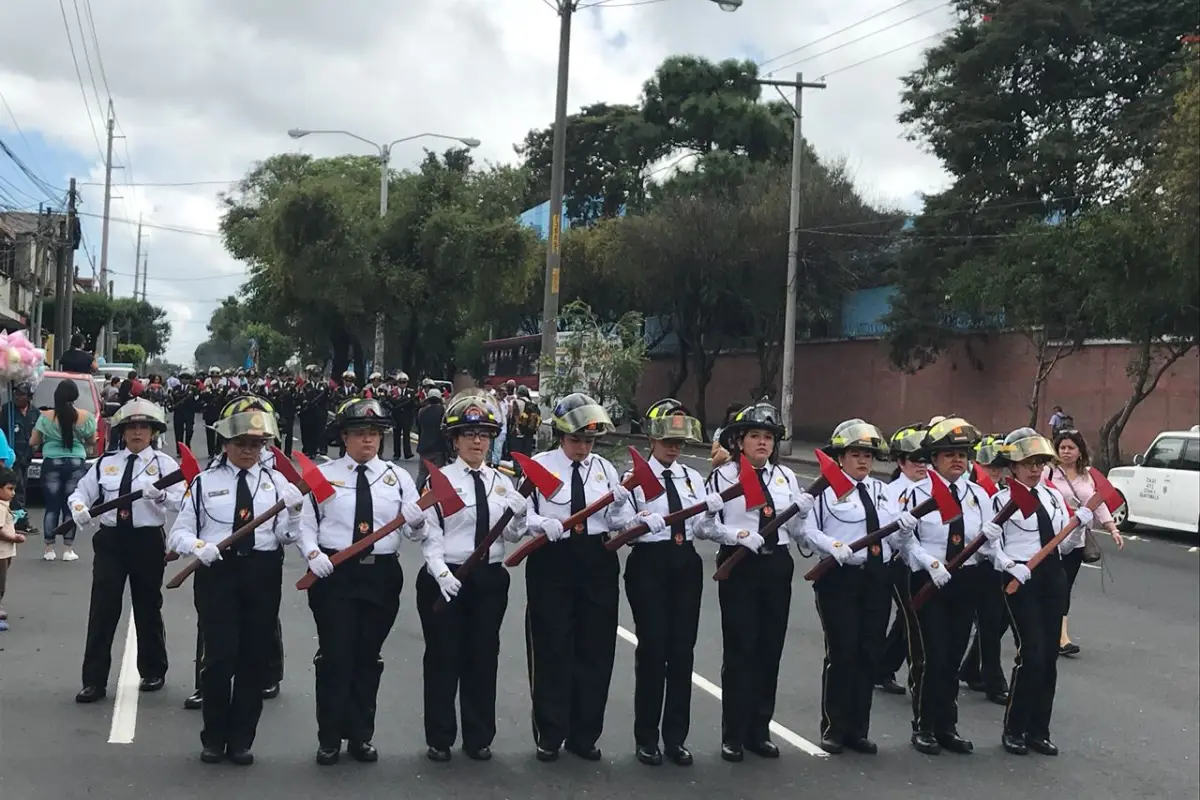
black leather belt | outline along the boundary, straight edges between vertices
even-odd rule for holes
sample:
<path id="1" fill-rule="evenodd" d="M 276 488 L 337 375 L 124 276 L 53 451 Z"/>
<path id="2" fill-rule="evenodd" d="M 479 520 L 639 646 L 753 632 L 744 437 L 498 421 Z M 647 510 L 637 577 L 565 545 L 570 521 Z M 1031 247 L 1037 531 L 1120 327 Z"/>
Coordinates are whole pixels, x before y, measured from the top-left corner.
<path id="1" fill-rule="evenodd" d="M 367 555 L 349 559 L 346 563 L 356 563 L 366 565 L 372 565 L 378 563 L 385 563 L 389 559 L 394 561 L 398 559 L 398 553 L 386 553 L 378 554 L 372 553 Z M 330 548 L 320 547 L 319 549 L 328 556 L 332 556 L 339 551 Z"/>

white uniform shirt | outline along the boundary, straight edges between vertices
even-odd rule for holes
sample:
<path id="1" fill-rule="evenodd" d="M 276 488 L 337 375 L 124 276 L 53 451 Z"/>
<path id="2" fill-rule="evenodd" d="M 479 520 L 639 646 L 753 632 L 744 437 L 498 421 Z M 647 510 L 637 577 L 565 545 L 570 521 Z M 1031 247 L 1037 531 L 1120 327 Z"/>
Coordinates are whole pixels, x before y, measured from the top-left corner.
<path id="1" fill-rule="evenodd" d="M 318 467 L 334 488 L 334 495 L 318 506 L 311 497 L 306 500 L 300 523 L 300 547 L 305 556 L 317 547 L 341 551 L 353 544 L 358 480 L 358 463 L 347 455 Z M 403 502 L 415 502 L 420 498 L 415 484 L 408 472 L 376 457 L 366 464 L 366 474 L 371 487 L 373 531 L 397 518 Z M 401 535 L 417 536 L 407 524 L 376 541 L 371 551 L 373 555 L 389 555 L 397 552 Z"/>
<path id="2" fill-rule="evenodd" d="M 454 462 L 440 469 L 465 505 L 458 513 L 442 518 L 438 505 L 424 512 L 426 537 L 423 543 L 423 551 L 426 562 L 432 566 L 441 562 L 451 565 L 461 565 L 474 552 L 477 514 L 476 501 L 476 486 L 469 466 L 459 457 Z M 479 470 L 486 493 L 488 508 L 488 530 L 497 522 L 508 507 L 508 500 L 516 490 L 508 477 L 485 464 Z M 487 563 L 499 563 L 504 557 L 504 537 L 515 542 L 526 533 L 525 521 L 514 518 L 505 528 L 503 536 L 491 544 Z"/>
<path id="3" fill-rule="evenodd" d="M 813 510 L 805 520 L 803 534 L 810 548 L 827 555 L 831 554 L 833 542 L 839 541 L 848 546 L 869 533 L 866 522 L 866 512 L 856 488 L 840 503 L 831 488 L 826 488 L 821 494 Z M 862 481 L 875 508 L 880 527 L 886 526 L 898 516 L 898 508 L 888 496 L 885 483 L 874 477 L 869 476 Z M 885 562 L 890 560 L 893 549 L 894 534 L 883 539 L 880 543 L 882 557 Z M 851 555 L 846 564 L 857 565 L 865 563 L 871 548 L 865 548 Z M 857 483 L 847 475 L 852 484 Z"/>
<path id="4" fill-rule="evenodd" d="M 912 502 L 912 488 L 917 484 L 907 476 L 902 473 L 893 480 L 886 484 L 886 491 L 889 501 L 893 503 L 898 511 L 908 511 L 916 504 Z"/>
<path id="5" fill-rule="evenodd" d="M 81 510 L 120 497 L 120 487 L 131 452 L 123 448 L 117 452 L 103 454 L 87 471 L 67 501 L 71 510 Z M 166 525 L 166 510 L 178 508 L 185 490 L 184 481 L 164 489 L 165 495 L 158 501 L 139 499 L 132 504 L 133 527 L 161 527 Z M 171 456 L 148 446 L 135 456 L 135 463 L 130 491 L 140 490 L 180 468 Z M 97 519 L 102 527 L 116 527 L 119 523 L 119 513 L 129 510 L 129 506 L 106 512 Z"/>
<path id="6" fill-rule="evenodd" d="M 547 498 L 535 491 L 528 514 L 529 528 L 540 529 L 547 517 L 562 521 L 571 516 L 573 463 L 559 447 L 536 455 L 533 458 L 563 482 L 553 497 Z M 609 461 L 598 455 L 591 454 L 581 462 L 579 469 L 582 476 L 587 506 L 600 498 L 621 482 L 616 470 Z M 590 517 L 583 524 L 588 535 L 598 535 L 627 528 L 637 512 L 631 501 L 619 506 L 614 503 Z"/>
<path id="7" fill-rule="evenodd" d="M 989 554 L 997 566 L 1002 568 L 1009 559 L 1024 563 L 1032 558 L 1042 547 L 1037 517 L 1035 513 L 1024 519 L 1018 510 L 1002 527 L 1003 531 L 998 550 Z M 1057 490 L 1040 483 L 1031 491 L 1050 515 L 1052 532 L 1055 536 L 1066 523 L 1069 517 L 1065 500 Z M 1006 488 L 999 491 L 992 499 L 992 514 L 998 513 L 1010 500 L 1010 490 Z"/>
<path id="8" fill-rule="evenodd" d="M 943 565 L 948 561 L 947 550 L 950 533 L 950 525 L 942 522 L 940 511 L 935 510 L 918 519 L 918 526 L 909 542 L 909 551 L 901 554 L 914 572 L 925 569 L 916 551 L 921 550 Z M 967 546 L 981 534 L 982 525 L 994 516 L 991 510 L 991 500 L 982 488 L 969 480 L 968 474 L 964 473 L 951 485 L 957 490 L 962 507 L 963 547 Z M 930 478 L 926 479 L 913 485 L 909 493 L 911 502 L 906 510 L 911 511 L 913 507 L 931 499 Z M 965 562 L 964 566 L 980 563 L 981 555 L 977 553 Z"/>
<path id="9" fill-rule="evenodd" d="M 677 461 L 668 467 L 652 456 L 647 462 L 665 489 L 670 481 L 674 485 L 679 496 L 682 510 L 703 502 L 705 483 L 698 473 Z M 684 535 L 687 542 L 696 539 L 712 539 L 718 531 L 716 525 L 704 511 L 685 521 Z M 633 501 L 637 510 L 666 516 L 671 513 L 667 491 L 648 502 L 641 487 L 633 489 Z M 669 526 L 659 533 L 647 533 L 634 540 L 634 544 L 658 542 L 672 540 L 673 530 Z M 672 472 L 669 477 L 665 475 L 666 470 Z M 632 524 L 638 524 L 636 518 Z"/>
<path id="10" fill-rule="evenodd" d="M 184 554 L 194 551 L 197 540 L 217 544 L 233 533 L 239 470 L 223 457 L 219 457 L 212 465 L 193 480 L 184 496 L 182 506 L 168 537 L 168 549 Z M 280 499 L 286 479 L 277 472 L 255 465 L 247 470 L 247 482 L 255 500 L 251 519 L 265 512 Z M 253 550 L 272 551 L 278 549 L 280 545 L 297 541 L 299 528 L 285 509 L 255 530 Z"/>
<path id="11" fill-rule="evenodd" d="M 726 545 L 737 545 L 739 531 L 759 532 L 760 513 L 758 509 L 747 511 L 744 497 L 738 497 L 726 503 L 720 515 L 714 539 Z M 793 503 L 793 496 L 801 492 L 796 476 L 789 467 L 769 463 L 762 468 L 766 471 L 762 476 L 774 502 L 775 514 L 784 511 Z M 710 474 L 707 484 L 709 492 L 721 492 L 738 482 L 739 464 L 731 461 L 721 465 Z M 803 525 L 803 521 L 794 517 L 778 529 L 780 546 L 786 547 L 792 541 L 799 543 Z"/>

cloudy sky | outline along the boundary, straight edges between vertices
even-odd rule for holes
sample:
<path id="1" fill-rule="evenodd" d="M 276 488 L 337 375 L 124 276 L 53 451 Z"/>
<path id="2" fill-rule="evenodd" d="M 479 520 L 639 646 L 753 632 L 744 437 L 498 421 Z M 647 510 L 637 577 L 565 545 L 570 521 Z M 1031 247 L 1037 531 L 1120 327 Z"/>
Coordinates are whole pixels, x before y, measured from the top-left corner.
<path id="1" fill-rule="evenodd" d="M 98 268 L 100 260 L 105 109 L 111 94 L 118 122 L 112 212 L 108 265 L 118 295 L 132 293 L 137 220 L 141 216 L 149 268 L 148 299 L 168 310 L 174 329 L 167 356 L 189 365 L 214 305 L 239 288 L 245 270 L 226 255 L 216 234 L 219 212 L 215 196 L 257 160 L 294 148 L 324 155 L 371 152 L 368 146 L 342 136 L 287 139 L 291 127 L 346 129 L 378 142 L 429 131 L 483 140 L 477 156 L 497 163 L 515 160 L 512 145 L 553 118 L 558 26 L 552 0 L 288 0 L 2 0 L 0 6 L 0 139 L 50 186 L 62 188 L 74 176 L 81 185 L 86 248 Z M 664 57 L 679 53 L 756 59 L 779 77 L 827 78 L 828 89 L 805 94 L 805 134 L 823 157 L 849 159 L 867 196 L 916 209 L 920 193 L 940 189 L 946 181 L 936 160 L 905 140 L 896 119 L 901 76 L 918 64 L 922 50 L 953 22 L 944 0 L 747 0 L 737 13 L 724 13 L 709 0 L 600 0 L 574 18 L 569 109 L 597 101 L 635 102 L 644 81 Z M 48 198 L 0 151 L 0 207 L 35 208 Z M 396 146 L 392 167 L 412 166 L 422 154 L 422 142 Z M 81 273 L 91 272 L 92 260 L 80 252 Z"/>

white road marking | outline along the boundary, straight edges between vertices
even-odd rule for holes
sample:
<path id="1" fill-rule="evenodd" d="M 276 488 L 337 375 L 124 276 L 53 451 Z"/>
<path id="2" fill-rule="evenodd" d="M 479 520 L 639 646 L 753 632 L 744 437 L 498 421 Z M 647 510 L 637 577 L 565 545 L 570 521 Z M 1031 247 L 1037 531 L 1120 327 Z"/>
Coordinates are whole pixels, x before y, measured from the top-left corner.
<path id="1" fill-rule="evenodd" d="M 1102 568 L 1100 565 L 1083 563 L 1081 566 L 1092 569 L 1098 570 Z"/>
<path id="2" fill-rule="evenodd" d="M 124 650 L 119 673 L 110 732 L 108 743 L 117 744 L 129 744 L 133 742 L 136 729 L 136 725 L 140 678 L 137 667 L 137 643 L 136 630 L 132 612 L 129 613 Z"/>
<path id="3" fill-rule="evenodd" d="M 1189 548 L 1188 551 L 1190 553 L 1195 553 L 1200 552 L 1200 547 L 1192 546 L 1194 547 Z"/>
<path id="4" fill-rule="evenodd" d="M 794 747 L 809 755 L 820 758 L 825 758 L 829 755 L 816 745 L 787 728 L 772 719 L 769 728 L 772 733 Z M 722 691 L 720 687 L 697 673 L 693 672 L 692 677 L 693 684 L 719 701 L 722 697 Z M 618 626 L 617 632 L 620 637 L 636 647 L 638 641 L 636 635 L 623 627 Z"/>

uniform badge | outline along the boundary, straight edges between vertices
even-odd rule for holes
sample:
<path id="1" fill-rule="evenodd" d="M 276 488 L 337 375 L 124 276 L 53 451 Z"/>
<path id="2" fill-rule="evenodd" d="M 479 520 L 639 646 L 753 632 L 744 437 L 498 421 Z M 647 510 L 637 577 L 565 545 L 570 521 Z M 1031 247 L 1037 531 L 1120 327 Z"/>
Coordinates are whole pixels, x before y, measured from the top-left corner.
<path id="1" fill-rule="evenodd" d="M 968 505 L 972 507 L 977 506 L 977 502 L 974 496 L 975 495 L 971 495 L 968 500 Z"/>
<path id="2" fill-rule="evenodd" d="M 774 509 L 770 505 L 766 505 L 762 507 L 761 512 L 764 517 L 771 518 L 774 514 Z"/>
<path id="3" fill-rule="evenodd" d="M 882 552 L 881 545 L 877 544 L 871 545 L 870 554 L 873 556 L 880 556 Z"/>
<path id="4" fill-rule="evenodd" d="M 674 542 L 678 545 L 682 545 L 685 541 L 685 536 L 679 532 L 674 535 Z"/>
<path id="5" fill-rule="evenodd" d="M 787 482 L 783 476 L 778 476 L 775 480 L 776 484 L 780 486 L 784 486 Z"/>
<path id="6" fill-rule="evenodd" d="M 574 525 L 573 530 L 574 534 L 582 534 L 585 530 L 585 522 L 581 522 Z"/>
<path id="7" fill-rule="evenodd" d="M 269 481 L 261 484 L 261 489 L 265 491 L 271 491 L 274 489 L 274 485 Z"/>
<path id="8" fill-rule="evenodd" d="M 106 465 L 104 469 L 104 475 L 116 475 L 120 473 L 119 467 L 112 465 Z"/>
<path id="9" fill-rule="evenodd" d="M 958 534 L 953 534 L 950 538 L 951 543 L 956 546 L 962 543 L 962 536 Z"/>
<path id="10" fill-rule="evenodd" d="M 144 472 L 148 475 L 152 476 L 157 475 L 159 471 L 158 467 L 155 463 L 151 463 L 145 468 Z"/>
<path id="11" fill-rule="evenodd" d="M 228 489 L 220 489 L 207 492 L 205 496 L 212 498 L 226 495 L 230 494 Z"/>
<path id="12" fill-rule="evenodd" d="M 123 508 L 119 511 L 118 515 L 121 520 L 129 520 L 131 517 L 131 509 Z"/>
<path id="13" fill-rule="evenodd" d="M 595 481 L 598 483 L 604 483 L 606 480 L 606 476 L 601 472 L 596 476 Z"/>
<path id="14" fill-rule="evenodd" d="M 358 524 L 357 529 L 360 534 L 365 534 L 370 532 L 370 525 L 367 521 L 363 521 Z"/>
<path id="15" fill-rule="evenodd" d="M 250 510 L 246 508 L 243 508 L 238 511 L 238 516 L 240 520 L 248 520 L 250 517 Z"/>
<path id="16" fill-rule="evenodd" d="M 394 486 L 397 484 L 397 480 L 393 473 L 389 471 L 383 476 L 382 481 L 385 485 L 390 486 Z"/>
<path id="17" fill-rule="evenodd" d="M 497 485 L 494 490 L 495 495 L 503 497 L 506 493 L 506 488 L 502 485 Z"/>

